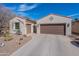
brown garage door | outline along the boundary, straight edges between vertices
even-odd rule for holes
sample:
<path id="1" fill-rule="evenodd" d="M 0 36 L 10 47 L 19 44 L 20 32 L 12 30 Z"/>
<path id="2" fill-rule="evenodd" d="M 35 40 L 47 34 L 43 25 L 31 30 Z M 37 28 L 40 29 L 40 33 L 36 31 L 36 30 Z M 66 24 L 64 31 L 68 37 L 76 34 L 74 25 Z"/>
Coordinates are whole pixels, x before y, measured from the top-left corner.
<path id="1" fill-rule="evenodd" d="M 31 33 L 31 24 L 27 24 L 26 26 L 27 30 L 27 34 Z"/>
<path id="2" fill-rule="evenodd" d="M 56 34 L 65 35 L 65 24 L 41 24 L 40 27 L 40 33 L 47 34 Z"/>

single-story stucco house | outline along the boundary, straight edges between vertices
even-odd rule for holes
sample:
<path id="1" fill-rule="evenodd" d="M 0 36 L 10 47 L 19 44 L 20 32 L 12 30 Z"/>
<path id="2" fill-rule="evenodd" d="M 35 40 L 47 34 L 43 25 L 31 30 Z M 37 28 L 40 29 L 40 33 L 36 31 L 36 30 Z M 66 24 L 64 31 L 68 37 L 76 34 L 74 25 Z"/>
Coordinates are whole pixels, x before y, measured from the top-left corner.
<path id="1" fill-rule="evenodd" d="M 17 34 L 27 35 L 31 35 L 29 34 L 33 33 L 33 24 L 35 24 L 35 21 L 30 20 L 27 18 L 22 17 L 18 16 L 14 17 L 13 19 L 11 19 L 9 23 L 10 23 L 10 33 L 15 34 L 19 33 Z"/>
<path id="2" fill-rule="evenodd" d="M 59 15 L 53 14 L 49 14 L 49 15 L 43 18 L 38 20 L 37 23 L 37 33 L 41 34 L 39 33 L 46 34 L 53 34 L 66 35 L 71 35 L 71 31 L 72 31 L 71 27 L 72 19 L 69 17 L 67 17 Z"/>

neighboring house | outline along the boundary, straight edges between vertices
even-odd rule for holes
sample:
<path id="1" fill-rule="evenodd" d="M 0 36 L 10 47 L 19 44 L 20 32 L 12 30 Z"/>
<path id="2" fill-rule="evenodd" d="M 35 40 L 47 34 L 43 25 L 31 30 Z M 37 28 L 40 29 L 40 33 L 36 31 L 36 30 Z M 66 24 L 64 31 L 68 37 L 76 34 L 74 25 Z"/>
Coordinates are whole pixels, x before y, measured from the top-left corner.
<path id="1" fill-rule="evenodd" d="M 79 34 L 79 20 L 72 22 L 72 33 L 77 34 Z"/>
<path id="2" fill-rule="evenodd" d="M 51 14 L 37 21 L 37 33 L 41 34 L 39 33 L 46 34 L 53 34 L 66 35 L 71 35 L 71 29 L 72 31 L 71 27 L 71 23 L 72 19 L 68 17 L 63 16 L 54 14 Z"/>
<path id="3" fill-rule="evenodd" d="M 17 34 L 27 35 L 28 33 L 28 35 L 32 33 L 33 33 L 33 23 L 34 25 L 35 21 L 30 20 L 27 18 L 25 18 L 17 16 L 18 17 L 14 17 L 14 18 L 10 20 L 10 33 Z"/>

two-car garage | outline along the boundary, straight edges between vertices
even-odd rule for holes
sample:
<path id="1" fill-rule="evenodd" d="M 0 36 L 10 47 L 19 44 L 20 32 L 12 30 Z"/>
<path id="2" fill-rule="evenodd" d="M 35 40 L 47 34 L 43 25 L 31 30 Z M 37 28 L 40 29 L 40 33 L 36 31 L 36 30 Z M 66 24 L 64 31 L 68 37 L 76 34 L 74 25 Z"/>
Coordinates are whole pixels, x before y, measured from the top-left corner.
<path id="1" fill-rule="evenodd" d="M 37 33 L 42 34 L 50 34 L 63 35 L 71 35 L 71 21 L 72 19 L 67 17 L 58 15 L 51 14 L 37 21 Z"/>
<path id="2" fill-rule="evenodd" d="M 41 24 L 40 27 L 40 33 L 47 34 L 56 34 L 65 35 L 66 33 L 65 34 L 66 30 L 65 32 L 65 26 L 67 25 L 63 24 Z"/>

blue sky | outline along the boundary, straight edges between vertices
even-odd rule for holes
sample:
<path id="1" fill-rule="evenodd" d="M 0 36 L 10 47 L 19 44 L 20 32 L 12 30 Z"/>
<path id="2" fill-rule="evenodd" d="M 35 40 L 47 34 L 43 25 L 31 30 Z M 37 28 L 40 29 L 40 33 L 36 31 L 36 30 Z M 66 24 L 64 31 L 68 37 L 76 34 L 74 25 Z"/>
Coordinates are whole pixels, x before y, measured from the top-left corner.
<path id="1" fill-rule="evenodd" d="M 77 3 L 4 3 L 3 5 L 7 8 L 8 8 L 17 15 L 24 16 L 26 16 L 34 20 L 37 20 L 43 17 L 48 15 L 49 14 L 60 14 L 61 15 L 70 17 L 75 18 L 79 18 L 79 4 Z"/>

